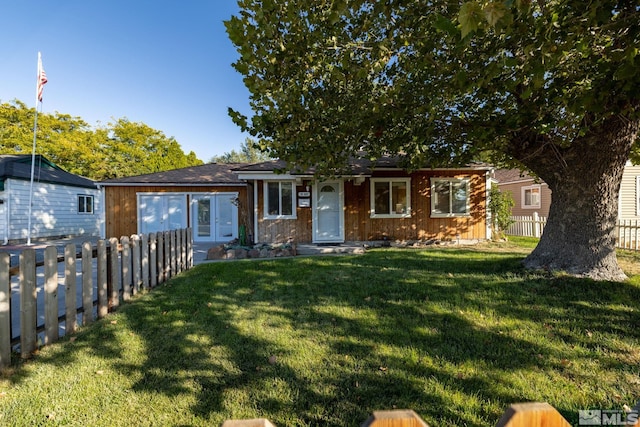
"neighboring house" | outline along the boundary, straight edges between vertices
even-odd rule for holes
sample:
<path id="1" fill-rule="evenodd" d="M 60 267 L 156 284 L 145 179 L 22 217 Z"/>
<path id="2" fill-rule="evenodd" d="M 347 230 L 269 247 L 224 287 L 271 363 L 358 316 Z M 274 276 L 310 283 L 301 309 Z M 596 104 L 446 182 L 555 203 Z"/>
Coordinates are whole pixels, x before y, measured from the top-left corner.
<path id="1" fill-rule="evenodd" d="M 517 169 L 497 169 L 494 174 L 494 178 L 502 192 L 511 194 L 515 202 L 512 211 L 512 216 L 533 216 L 535 212 L 539 217 L 547 217 L 548 215 L 551 202 L 551 192 L 546 183 L 528 174 Z"/>
<path id="2" fill-rule="evenodd" d="M 627 162 L 624 169 L 619 193 L 618 218 L 624 220 L 640 220 L 640 165 L 634 165 L 630 162 Z"/>
<path id="3" fill-rule="evenodd" d="M 456 169 L 423 169 L 410 173 L 403 171 L 394 159 L 384 158 L 373 164 L 365 159 L 355 161 L 348 176 L 318 182 L 311 171 L 303 173 L 277 173 L 285 167 L 284 162 L 271 161 L 248 165 L 211 164 L 146 175 L 104 181 L 100 183 L 103 188 L 106 208 L 106 236 L 114 237 L 189 226 L 194 228 L 194 239 L 198 241 L 228 241 L 239 237 L 239 225 L 245 225 L 247 234 L 256 242 L 277 243 L 291 240 L 301 243 L 333 243 L 390 239 L 413 240 L 485 240 L 489 235 L 486 204 L 490 167 L 480 165 Z"/>
<path id="4" fill-rule="evenodd" d="M 31 239 L 37 239 L 68 236 L 97 236 L 101 235 L 102 215 L 102 208 L 99 189 L 94 181 L 67 172 L 40 155 L 36 155 L 35 160 L 31 215 Z M 0 155 L 0 241 L 5 244 L 24 241 L 28 238 L 29 206 L 31 183 L 31 155 Z"/>
<path id="5" fill-rule="evenodd" d="M 105 238 L 118 237 L 190 227 L 194 230 L 193 241 L 229 241 L 239 237 L 239 227 L 248 215 L 243 215 L 251 201 L 246 198 L 253 193 L 247 191 L 247 183 L 238 179 L 231 169 L 234 165 L 214 163 L 162 172 L 102 181 L 100 185 L 103 189 L 106 209 L 105 220 Z M 247 230 L 252 224 L 244 224 Z"/>
<path id="6" fill-rule="evenodd" d="M 518 170 L 503 170 L 495 170 L 494 177 L 498 183 L 501 191 L 511 193 L 516 204 L 512 210 L 512 216 L 532 216 L 534 211 L 543 218 L 548 216 L 551 199 L 551 192 L 546 183 Z M 634 165 L 628 161 L 624 169 L 619 194 L 618 219 L 625 220 L 640 220 L 640 165 Z"/>
<path id="7" fill-rule="evenodd" d="M 483 165 L 452 169 L 421 169 L 407 174 L 399 165 L 395 158 L 383 158 L 374 163 L 364 158 L 352 161 L 350 172 L 341 178 L 319 181 L 314 178 L 313 171 L 301 172 L 276 173 L 286 167 L 285 162 L 273 161 L 238 167 L 234 169 L 240 179 L 250 184 L 253 191 L 253 234 L 258 242 L 281 242 L 289 240 L 312 243 L 340 243 L 346 241 L 397 240 L 483 240 L 490 237 L 487 218 L 487 198 L 490 167 Z"/>

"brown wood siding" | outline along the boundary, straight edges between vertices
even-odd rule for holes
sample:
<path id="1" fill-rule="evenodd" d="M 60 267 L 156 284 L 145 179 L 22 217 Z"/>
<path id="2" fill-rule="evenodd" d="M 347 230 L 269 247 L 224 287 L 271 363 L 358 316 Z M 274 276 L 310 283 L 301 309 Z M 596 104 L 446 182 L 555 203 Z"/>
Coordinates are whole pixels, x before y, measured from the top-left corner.
<path id="1" fill-rule="evenodd" d="M 387 177 L 411 177 L 411 218 L 370 218 L 370 179 L 356 185 L 352 179 L 344 181 L 344 224 L 346 241 L 361 241 L 380 240 L 386 238 L 393 240 L 454 240 L 458 238 L 465 240 L 486 239 L 486 180 L 484 171 L 421 171 L 409 174 L 392 171 L 382 171 L 375 173 L 374 178 Z M 297 208 L 297 219 L 264 219 L 264 205 L 263 182 L 259 180 L 257 184 L 258 194 L 258 242 L 285 242 L 290 239 L 303 244 L 313 241 L 312 208 Z M 469 217 L 431 218 L 430 180 L 432 177 L 453 178 L 470 178 L 470 202 L 471 208 Z M 298 186 L 295 192 L 306 191 L 306 186 Z"/>
<path id="2" fill-rule="evenodd" d="M 258 190 L 257 206 L 258 218 L 258 242 L 275 243 L 283 243 L 290 240 L 298 242 L 312 242 L 312 218 L 311 207 L 296 207 L 296 219 L 264 219 L 264 188 L 263 181 L 258 181 L 256 185 Z M 296 194 L 301 191 L 306 191 L 306 186 L 299 185 L 295 187 Z"/>
<path id="3" fill-rule="evenodd" d="M 107 238 L 113 237 L 130 236 L 137 233 L 138 222 L 137 193 L 204 193 L 227 192 L 238 192 L 240 202 L 245 208 L 247 205 L 247 188 L 243 186 L 219 186 L 201 187 L 203 186 L 191 187 L 187 186 L 181 187 L 173 187 L 144 185 L 146 186 L 104 186 L 105 204 L 105 232 Z"/>

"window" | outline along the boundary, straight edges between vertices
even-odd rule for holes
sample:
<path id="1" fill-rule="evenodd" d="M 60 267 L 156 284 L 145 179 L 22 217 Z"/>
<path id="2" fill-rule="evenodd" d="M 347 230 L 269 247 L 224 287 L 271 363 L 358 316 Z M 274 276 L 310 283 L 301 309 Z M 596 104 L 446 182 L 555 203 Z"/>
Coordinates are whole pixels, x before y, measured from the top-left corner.
<path id="1" fill-rule="evenodd" d="M 295 218 L 295 192 L 294 194 L 295 187 L 294 182 L 288 181 L 265 181 L 264 188 L 264 200 L 265 218 Z"/>
<path id="2" fill-rule="evenodd" d="M 531 185 L 533 186 L 522 187 L 522 209 L 536 209 L 541 207 L 541 185 Z"/>
<path id="3" fill-rule="evenodd" d="M 371 178 L 371 217 L 409 217 L 411 212 L 410 199 L 410 178 Z"/>
<path id="4" fill-rule="evenodd" d="M 469 205 L 469 179 L 432 178 L 431 183 L 431 215 L 434 217 L 446 217 L 465 216 L 469 215 L 470 210 Z"/>
<path id="5" fill-rule="evenodd" d="M 94 205 L 94 200 L 93 196 L 89 195 L 78 195 L 78 208 L 77 213 L 91 214 L 95 211 L 93 209 Z"/>

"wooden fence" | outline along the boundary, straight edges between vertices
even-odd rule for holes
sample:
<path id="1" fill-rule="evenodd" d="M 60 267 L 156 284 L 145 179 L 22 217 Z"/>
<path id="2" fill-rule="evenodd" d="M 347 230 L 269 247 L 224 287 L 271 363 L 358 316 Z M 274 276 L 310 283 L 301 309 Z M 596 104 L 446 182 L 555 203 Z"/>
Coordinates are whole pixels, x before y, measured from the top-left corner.
<path id="1" fill-rule="evenodd" d="M 516 236 L 541 237 L 543 231 L 547 221 L 547 217 L 541 217 L 534 213 L 532 216 L 511 216 L 513 222 L 505 234 Z M 617 221 L 616 228 L 616 248 L 627 249 L 636 251 L 640 251 L 640 221 L 636 220 L 626 220 L 622 219 Z"/>
<path id="2" fill-rule="evenodd" d="M 80 321 L 85 325 L 105 316 L 138 292 L 150 290 L 184 270 L 193 267 L 193 237 L 191 228 L 184 229 L 97 241 L 96 246 L 84 241 L 79 252 L 73 242 L 64 247 L 64 255 L 59 256 L 56 246 L 46 246 L 41 260 L 37 260 L 37 251 L 32 248 L 23 249 L 19 255 L 19 266 L 11 267 L 9 252 L 0 252 L 0 368 L 10 366 L 12 351 L 19 348 L 20 358 L 27 359 L 41 345 L 50 344 L 58 339 L 60 328 L 64 324 L 64 334 L 74 333 Z M 17 292 L 12 297 L 12 277 L 18 277 Z M 61 274 L 64 288 L 63 297 L 58 295 Z M 19 318 L 15 306 L 14 298 L 19 298 Z M 45 294 L 38 305 L 37 293 Z M 44 322 L 40 325 L 37 318 L 44 318 Z M 18 329 L 20 333 L 14 336 L 13 329 Z M 19 327 L 13 328 L 17 320 Z"/>
<path id="3" fill-rule="evenodd" d="M 510 405 L 496 425 L 496 427 L 571 427 L 570 423 L 554 408 L 547 403 L 533 402 Z M 389 411 L 374 411 L 373 415 L 361 424 L 361 427 L 429 427 L 413 410 L 391 410 Z M 252 419 L 250 420 L 229 420 L 223 423 L 222 427 L 275 427 L 268 419 Z M 638 426 L 638 422 L 629 425 Z"/>

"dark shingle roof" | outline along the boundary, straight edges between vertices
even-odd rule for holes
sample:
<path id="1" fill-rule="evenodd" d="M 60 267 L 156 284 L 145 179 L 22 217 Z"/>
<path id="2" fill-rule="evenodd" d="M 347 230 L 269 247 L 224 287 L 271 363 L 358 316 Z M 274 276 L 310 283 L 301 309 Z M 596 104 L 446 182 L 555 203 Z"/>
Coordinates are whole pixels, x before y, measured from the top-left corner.
<path id="1" fill-rule="evenodd" d="M 245 185 L 244 181 L 238 179 L 232 168 L 242 164 L 226 164 L 211 163 L 203 165 L 177 169 L 167 171 L 127 177 L 104 180 L 99 183 L 102 185 L 134 185 L 138 184 L 169 185 L 236 185 L 240 184 Z"/>
<path id="2" fill-rule="evenodd" d="M 61 184 L 78 187 L 89 188 L 97 188 L 96 183 L 90 179 L 70 173 L 55 165 L 41 155 L 36 155 L 35 160 L 34 177 L 34 181 L 57 184 Z M 31 178 L 31 155 L 0 155 L 0 179 L 2 180 L 10 178 L 29 181 Z"/>
<path id="3" fill-rule="evenodd" d="M 535 178 L 527 173 L 518 169 L 499 169 L 495 171 L 494 177 L 499 183 L 503 183 L 517 182 L 522 181 L 535 180 Z"/>
<path id="4" fill-rule="evenodd" d="M 374 160 L 364 157 L 356 157 L 351 159 L 350 164 L 350 169 L 348 174 L 355 176 L 362 175 L 371 175 L 374 169 L 403 169 L 402 161 L 402 157 L 398 156 L 386 156 Z M 281 159 L 253 164 L 237 166 L 233 170 L 240 173 L 261 172 L 268 172 L 278 170 L 287 170 L 287 163 Z M 310 168 L 304 171 L 288 171 L 292 175 L 314 175 L 315 168 Z M 491 169 L 491 166 L 486 164 L 472 164 L 462 168 L 470 168 Z M 460 169 L 456 167 L 452 169 Z"/>

